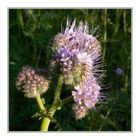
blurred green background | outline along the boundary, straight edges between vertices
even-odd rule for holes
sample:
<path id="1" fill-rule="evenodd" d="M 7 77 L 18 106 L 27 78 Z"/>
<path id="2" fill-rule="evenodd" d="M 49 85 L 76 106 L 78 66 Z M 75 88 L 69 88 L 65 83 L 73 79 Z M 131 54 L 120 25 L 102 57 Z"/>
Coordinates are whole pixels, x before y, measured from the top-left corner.
<path id="1" fill-rule="evenodd" d="M 47 68 L 52 55 L 50 49 L 53 38 L 58 32 L 61 32 L 61 24 L 64 30 L 68 16 L 71 20 L 72 19 L 76 18 L 77 22 L 86 20 L 91 28 L 96 28 L 99 24 L 100 30 L 100 37 L 98 38 L 101 42 L 103 50 L 103 57 L 105 65 L 105 69 L 107 70 L 106 75 L 104 79 L 104 85 L 111 85 L 109 89 L 103 91 L 106 97 L 106 101 L 100 104 L 98 104 L 95 110 L 91 111 L 89 115 L 81 120 L 76 121 L 72 109 L 72 103 L 66 104 L 61 110 L 57 111 L 54 117 L 58 122 L 51 123 L 49 130 L 52 131 L 118 131 L 131 131 L 131 9 L 9 9 L 9 131 L 39 131 L 41 122 L 42 121 L 31 117 L 39 110 L 35 99 L 25 99 L 23 93 L 16 90 L 15 83 L 16 78 L 23 65 L 29 65 L 35 67 Z M 55 76 L 52 81 L 53 81 L 48 92 L 43 96 L 48 104 L 51 104 L 57 80 Z M 62 90 L 62 98 L 66 97 L 71 94 L 71 91 L 64 86 Z"/>

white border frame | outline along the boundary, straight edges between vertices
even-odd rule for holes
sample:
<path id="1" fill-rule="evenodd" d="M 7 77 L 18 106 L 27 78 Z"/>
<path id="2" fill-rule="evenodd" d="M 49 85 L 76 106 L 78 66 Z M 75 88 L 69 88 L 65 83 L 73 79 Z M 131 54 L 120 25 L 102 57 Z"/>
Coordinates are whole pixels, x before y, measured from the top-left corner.
<path id="1" fill-rule="evenodd" d="M 0 38 L 1 36 L 0 43 L 0 132 L 1 138 L 6 139 L 13 139 L 11 138 L 18 139 L 32 139 L 36 140 L 40 138 L 43 139 L 58 139 L 58 138 L 62 139 L 62 140 L 67 138 L 74 139 L 80 138 L 81 140 L 84 139 L 106 139 L 110 140 L 115 139 L 138 139 L 140 136 L 140 130 L 139 126 L 140 122 L 140 95 L 139 91 L 140 77 L 140 63 L 139 65 L 140 57 L 140 23 L 139 16 L 140 10 L 138 1 L 126 0 L 116 0 L 118 1 L 112 0 L 93 0 L 89 2 L 81 0 L 71 1 L 73 0 L 35 0 L 37 1 L 29 0 L 28 1 L 22 0 L 0 0 L 1 5 L 0 6 Z M 36 8 L 36 7 L 40 8 L 47 7 L 51 8 L 55 7 L 56 8 L 60 8 L 58 7 L 64 8 L 68 7 L 73 8 L 83 7 L 90 8 L 102 8 L 100 7 L 106 8 L 110 7 L 115 8 L 128 8 L 132 7 L 133 8 L 132 13 L 133 20 L 132 25 L 133 25 L 132 42 L 133 44 L 131 48 L 132 48 L 132 83 L 133 100 L 132 103 L 133 103 L 132 108 L 133 112 L 132 117 L 133 126 L 130 127 L 133 129 L 133 133 L 124 133 L 126 132 L 120 133 L 116 132 L 110 133 L 102 133 L 104 132 L 96 133 L 82 133 L 84 132 L 76 133 L 45 133 L 47 134 L 41 133 L 8 133 L 7 122 L 7 116 L 9 115 L 7 111 L 8 103 L 7 101 L 8 97 L 8 76 L 8 65 L 9 61 L 8 50 L 8 38 L 7 32 L 8 34 L 7 27 L 7 10 L 9 7 L 13 7 L 17 8 L 19 7 Z"/>

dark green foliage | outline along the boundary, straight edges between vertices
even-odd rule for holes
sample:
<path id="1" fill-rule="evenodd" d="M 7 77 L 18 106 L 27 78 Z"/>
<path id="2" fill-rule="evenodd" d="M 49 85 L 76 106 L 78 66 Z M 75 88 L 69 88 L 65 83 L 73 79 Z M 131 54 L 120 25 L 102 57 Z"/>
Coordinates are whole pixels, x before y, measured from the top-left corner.
<path id="1" fill-rule="evenodd" d="M 102 103 L 98 104 L 95 110 L 91 111 L 88 116 L 81 120 L 76 121 L 72 109 L 72 103 L 69 103 L 62 107 L 60 111 L 59 109 L 54 116 L 54 122 L 51 123 L 49 130 L 54 131 L 126 131 L 131 131 L 131 10 L 129 9 L 59 9 L 14 9 L 10 9 L 9 12 L 9 131 L 39 131 L 41 122 L 34 118 L 30 118 L 39 110 L 35 99 L 28 99 L 24 98 L 23 93 L 17 91 L 15 86 L 15 82 L 17 75 L 21 69 L 23 65 L 29 65 L 35 67 L 47 68 L 52 55 L 51 49 L 50 49 L 53 38 L 56 34 L 65 28 L 67 18 L 74 19 L 75 17 L 77 21 L 86 20 L 91 28 L 97 27 L 99 24 L 101 32 L 99 39 L 101 42 L 103 50 L 103 56 L 105 64 L 105 69 L 107 70 L 106 77 L 103 82 L 103 85 L 111 85 L 108 90 L 103 89 L 103 93 L 106 97 L 106 100 Z M 53 78 L 49 89 L 43 97 L 48 105 L 49 106 L 53 100 L 53 96 L 55 89 L 57 81 L 57 75 Z M 71 90 L 67 88 L 63 85 L 61 97 L 63 99 L 71 94 Z M 124 72 L 120 75 L 116 75 L 115 70 L 119 66 Z M 63 28 L 61 30 L 61 23 Z"/>

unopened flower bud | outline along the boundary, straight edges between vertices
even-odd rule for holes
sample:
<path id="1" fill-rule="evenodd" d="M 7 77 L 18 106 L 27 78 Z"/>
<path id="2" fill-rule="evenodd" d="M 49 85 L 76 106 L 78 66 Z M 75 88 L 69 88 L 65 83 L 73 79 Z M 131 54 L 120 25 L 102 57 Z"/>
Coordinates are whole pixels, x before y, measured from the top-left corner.
<path id="1" fill-rule="evenodd" d="M 76 120 L 81 119 L 87 115 L 88 113 L 88 109 L 86 107 L 75 104 L 73 107 L 73 108 L 75 115 Z"/>
<path id="2" fill-rule="evenodd" d="M 53 48 L 51 48 L 55 51 L 63 46 L 65 46 L 67 40 L 65 35 L 61 33 L 57 34 L 54 38 L 53 44 Z"/>
<path id="3" fill-rule="evenodd" d="M 39 93 L 41 95 L 47 91 L 49 87 L 50 80 L 48 79 L 46 70 L 40 69 L 34 69 L 28 66 L 24 66 L 21 71 L 18 75 L 16 82 L 17 89 L 24 92 L 25 97 L 31 98 L 35 98 L 36 96 L 35 91 L 36 89 Z"/>

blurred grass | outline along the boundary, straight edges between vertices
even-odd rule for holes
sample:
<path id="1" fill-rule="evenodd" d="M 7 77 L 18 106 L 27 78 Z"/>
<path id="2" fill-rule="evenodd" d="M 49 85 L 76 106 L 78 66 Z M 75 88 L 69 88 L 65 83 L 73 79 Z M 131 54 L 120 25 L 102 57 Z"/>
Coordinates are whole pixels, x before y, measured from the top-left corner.
<path id="1" fill-rule="evenodd" d="M 10 9 L 9 12 L 9 131 L 35 131 L 39 130 L 40 124 L 42 122 L 30 117 L 40 109 L 36 105 L 35 100 L 29 99 L 24 98 L 23 94 L 17 91 L 15 85 L 15 80 L 18 73 L 23 65 L 29 65 L 35 67 L 41 67 L 45 68 L 49 65 L 49 61 L 52 55 L 50 49 L 52 40 L 55 35 L 62 30 L 61 27 L 61 23 L 63 28 L 65 27 L 67 17 L 72 19 L 76 18 L 77 22 L 81 20 L 86 20 L 89 24 L 90 28 L 97 27 L 99 24 L 101 31 L 101 36 L 98 38 L 101 42 L 103 50 L 103 55 L 104 61 L 106 65 L 107 75 L 104 81 L 104 84 L 111 84 L 111 88 L 107 91 L 103 91 L 106 96 L 106 101 L 101 104 L 97 105 L 96 109 L 90 112 L 89 116 L 81 120 L 76 121 L 73 114 L 72 109 L 72 103 L 65 105 L 61 110 L 56 112 L 55 118 L 58 122 L 51 123 L 49 130 L 54 131 L 58 130 L 63 131 L 131 131 L 131 10 L 129 9 Z M 57 76 L 53 78 L 53 81 L 49 90 L 45 96 L 46 102 L 50 104 L 53 98 L 52 94 L 54 93 L 55 86 L 56 86 L 55 82 L 57 78 Z M 65 87 L 63 87 L 62 98 L 66 97 L 66 96 L 71 94 L 69 90 Z M 124 72 L 120 75 L 116 75 L 115 70 L 119 66 Z"/>

